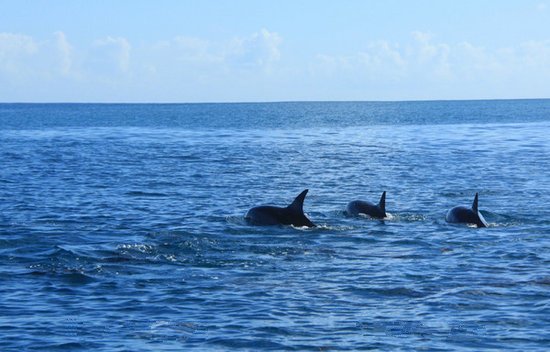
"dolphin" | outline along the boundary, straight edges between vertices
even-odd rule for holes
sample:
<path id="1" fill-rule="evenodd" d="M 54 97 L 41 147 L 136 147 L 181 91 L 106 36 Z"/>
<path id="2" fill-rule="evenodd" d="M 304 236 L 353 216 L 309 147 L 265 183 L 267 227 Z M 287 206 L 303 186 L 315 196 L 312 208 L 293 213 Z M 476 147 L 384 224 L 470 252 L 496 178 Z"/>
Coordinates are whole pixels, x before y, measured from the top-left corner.
<path id="1" fill-rule="evenodd" d="M 245 219 L 249 224 L 262 226 L 269 225 L 292 225 L 298 227 L 317 227 L 305 215 L 303 211 L 303 205 L 305 197 L 308 192 L 308 189 L 306 189 L 300 193 L 288 207 L 280 207 L 267 205 L 251 208 L 246 214 Z"/>
<path id="2" fill-rule="evenodd" d="M 474 224 L 478 227 L 488 227 L 487 223 L 478 209 L 478 193 L 476 193 L 473 203 L 471 208 L 463 206 L 456 206 L 449 210 L 446 215 L 446 221 L 450 223 L 461 223 Z"/>
<path id="3" fill-rule="evenodd" d="M 372 203 L 367 201 L 355 200 L 347 204 L 346 211 L 347 216 L 358 216 L 359 214 L 363 214 L 368 216 L 372 218 L 381 219 L 386 218 L 385 206 L 386 190 L 382 194 L 382 195 L 378 204 L 376 205 Z"/>

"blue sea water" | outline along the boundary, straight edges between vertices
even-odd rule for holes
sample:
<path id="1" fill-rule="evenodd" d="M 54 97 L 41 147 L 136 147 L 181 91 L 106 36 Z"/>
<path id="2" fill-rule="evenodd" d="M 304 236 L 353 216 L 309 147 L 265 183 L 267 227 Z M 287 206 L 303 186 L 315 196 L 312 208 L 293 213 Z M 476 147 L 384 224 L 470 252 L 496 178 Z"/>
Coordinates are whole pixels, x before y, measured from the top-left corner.
<path id="1" fill-rule="evenodd" d="M 46 350 L 149 351 L 212 350 L 451 350 L 468 351 L 491 350 L 545 351 L 550 344 L 550 100 L 212 104 L 0 104 L 0 351 Z M 250 207 L 263 204 L 286 205 L 305 188 L 310 189 L 303 208 L 318 228 L 249 227 L 242 218 Z M 480 209 L 491 226 L 481 229 L 445 223 L 446 211 L 457 204 L 469 205 L 478 191 Z M 360 198 L 376 202 L 385 189 L 390 217 L 385 221 L 345 217 L 346 202 Z"/>

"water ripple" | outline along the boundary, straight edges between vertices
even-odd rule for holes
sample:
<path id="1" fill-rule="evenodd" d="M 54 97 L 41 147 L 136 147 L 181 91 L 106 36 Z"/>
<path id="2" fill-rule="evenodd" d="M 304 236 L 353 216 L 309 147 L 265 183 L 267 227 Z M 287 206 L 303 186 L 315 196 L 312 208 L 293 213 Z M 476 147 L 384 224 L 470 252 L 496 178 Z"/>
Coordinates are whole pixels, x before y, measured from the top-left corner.
<path id="1" fill-rule="evenodd" d="M 345 350 L 378 349 L 478 350 L 485 349 L 543 350 L 547 347 L 550 246 L 548 241 L 550 188 L 547 178 L 550 150 L 547 121 L 537 111 L 534 122 L 486 120 L 483 124 L 443 117 L 443 124 L 412 123 L 410 115 L 391 117 L 411 122 L 398 125 L 370 124 L 364 112 L 354 115 L 362 105 L 346 105 L 351 120 L 339 125 L 311 125 L 304 119 L 281 128 L 266 128 L 273 123 L 265 120 L 262 128 L 243 128 L 243 116 L 235 116 L 237 126 L 191 128 L 182 122 L 195 107 L 163 107 L 182 112 L 181 127 L 170 126 L 161 112 L 157 126 L 146 118 L 140 126 L 108 125 L 101 116 L 71 127 L 61 120 L 49 128 L 36 127 L 28 111 L 9 123 L 0 113 L 0 268 L 1 350 L 244 350 Z M 242 217 L 251 206 L 268 203 L 285 206 L 304 188 L 310 189 L 304 208 L 318 228 L 249 227 Z M 444 220 L 446 210 L 458 204 L 470 205 L 474 192 L 480 192 L 480 208 L 491 226 L 485 229 L 448 225 Z M 383 221 L 345 217 L 343 210 L 350 199 L 374 200 L 386 189 L 389 217 Z M 335 106 L 305 104 L 306 113 L 295 105 L 282 105 L 283 116 L 301 113 L 316 121 L 315 114 L 343 113 Z M 106 114 L 126 111 L 114 105 L 94 110 Z M 155 113 L 156 108 L 136 107 L 136 114 Z M 512 114 L 526 104 L 506 105 Z M 69 107 L 88 116 L 81 106 Z M 218 106 L 209 107 L 226 116 Z"/>

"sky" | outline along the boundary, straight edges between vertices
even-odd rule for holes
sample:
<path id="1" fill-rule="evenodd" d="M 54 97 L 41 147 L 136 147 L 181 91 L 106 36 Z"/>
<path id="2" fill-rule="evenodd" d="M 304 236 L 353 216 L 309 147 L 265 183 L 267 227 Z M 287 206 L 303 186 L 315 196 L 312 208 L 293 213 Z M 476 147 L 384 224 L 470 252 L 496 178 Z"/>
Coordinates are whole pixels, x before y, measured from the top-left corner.
<path id="1" fill-rule="evenodd" d="M 214 102 L 309 101 L 343 101 L 550 98 L 550 0 L 462 0 L 458 1 L 426 0 L 335 0 L 331 1 L 315 0 L 160 0 L 156 1 L 126 0 L 107 1 L 53 0 L 0 0 L 0 102 L 156 102 L 161 103 Z"/>

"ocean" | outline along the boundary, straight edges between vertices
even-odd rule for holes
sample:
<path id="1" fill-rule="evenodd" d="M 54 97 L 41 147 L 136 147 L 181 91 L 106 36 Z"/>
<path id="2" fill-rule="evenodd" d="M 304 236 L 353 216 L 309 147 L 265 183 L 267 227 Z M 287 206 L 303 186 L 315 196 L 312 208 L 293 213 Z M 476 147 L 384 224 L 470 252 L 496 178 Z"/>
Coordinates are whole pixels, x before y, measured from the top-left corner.
<path id="1" fill-rule="evenodd" d="M 485 350 L 545 351 L 550 342 L 550 100 L 497 100 L 489 101 L 228 103 L 212 104 L 0 104 L 0 351 L 165 351 L 290 350 L 299 351 L 386 350 L 474 351 Z M 266 204 L 286 206 L 304 189 L 310 189 L 303 210 L 318 227 L 309 229 L 286 226 L 249 226 L 243 218 L 250 207 Z M 476 191 L 488 229 L 445 223 L 445 213 L 455 205 L 471 205 Z M 376 202 L 385 190 L 387 220 L 347 217 L 344 212 L 347 202 L 358 199 Z"/>

